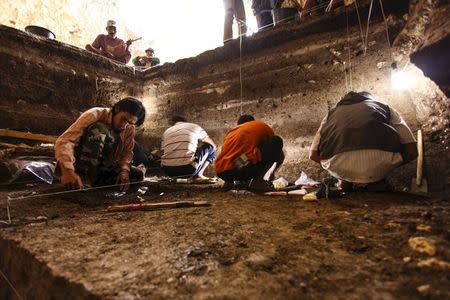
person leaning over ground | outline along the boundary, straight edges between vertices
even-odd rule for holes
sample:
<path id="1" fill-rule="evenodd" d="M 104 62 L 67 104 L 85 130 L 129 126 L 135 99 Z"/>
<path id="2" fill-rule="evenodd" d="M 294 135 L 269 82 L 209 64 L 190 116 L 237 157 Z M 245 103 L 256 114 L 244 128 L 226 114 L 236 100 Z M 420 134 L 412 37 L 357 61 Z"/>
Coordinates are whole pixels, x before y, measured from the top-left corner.
<path id="1" fill-rule="evenodd" d="M 279 168 L 284 160 L 283 145 L 283 141 L 281 137 L 275 135 L 272 129 L 266 124 L 259 120 L 255 120 L 253 116 L 249 115 L 243 115 L 238 119 L 237 126 L 230 130 L 225 137 L 220 153 L 215 162 L 215 169 L 218 177 L 225 181 L 224 188 L 231 188 L 236 184 L 240 186 L 256 190 L 271 190 L 273 186 L 270 182 L 264 181 L 264 177 L 271 167 L 276 163 L 275 169 L 268 176 L 269 180 L 273 180 L 275 170 Z"/>
<path id="2" fill-rule="evenodd" d="M 310 159 L 318 163 L 334 177 L 339 180 L 339 186 L 345 190 L 352 190 L 352 183 L 374 183 L 384 180 L 388 173 L 399 166 L 417 158 L 417 149 L 413 134 L 398 112 L 392 108 L 374 99 L 372 95 L 366 92 L 350 92 L 344 96 L 322 121 L 310 149 Z"/>
<path id="3" fill-rule="evenodd" d="M 267 28 L 273 27 L 272 6 L 271 2 L 273 1 L 271 0 L 252 0 L 252 9 L 257 21 L 257 25 L 259 30 L 269 29 Z"/>
<path id="4" fill-rule="evenodd" d="M 85 49 L 89 51 L 93 52 L 111 59 L 125 64 L 129 62 L 131 55 L 129 48 L 132 42 L 129 39 L 126 43 L 121 39 L 116 37 L 117 30 L 116 27 L 116 22 L 112 20 L 109 20 L 106 27 L 107 35 L 102 34 L 98 35 L 92 44 L 86 45 Z"/>
<path id="5" fill-rule="evenodd" d="M 200 179 L 208 179 L 203 174 L 209 164 L 214 161 L 215 155 L 216 145 L 203 128 L 196 124 L 186 122 L 185 118 L 181 116 L 173 116 L 170 121 L 171 127 L 166 130 L 163 135 L 161 149 L 162 147 L 161 165 L 164 172 L 171 177 L 189 177 L 194 176 Z"/>
<path id="6" fill-rule="evenodd" d="M 132 59 L 132 63 L 136 66 L 141 67 L 150 67 L 155 66 L 160 64 L 160 59 L 156 57 L 154 57 L 154 50 L 155 49 L 149 48 L 145 50 L 146 55 L 144 56 L 137 56 Z"/>
<path id="7" fill-rule="evenodd" d="M 132 159 L 135 134 L 135 127 L 143 124 L 145 117 L 145 108 L 139 100 L 131 97 L 127 97 L 119 101 L 111 108 L 94 107 L 84 112 L 57 140 L 55 144 L 55 156 L 60 174 L 62 184 L 68 188 L 81 189 L 87 184 L 94 186 L 114 184 L 119 184 L 122 191 L 126 191 L 129 187 L 130 177 L 132 181 L 143 181 L 143 170 L 130 166 Z"/>

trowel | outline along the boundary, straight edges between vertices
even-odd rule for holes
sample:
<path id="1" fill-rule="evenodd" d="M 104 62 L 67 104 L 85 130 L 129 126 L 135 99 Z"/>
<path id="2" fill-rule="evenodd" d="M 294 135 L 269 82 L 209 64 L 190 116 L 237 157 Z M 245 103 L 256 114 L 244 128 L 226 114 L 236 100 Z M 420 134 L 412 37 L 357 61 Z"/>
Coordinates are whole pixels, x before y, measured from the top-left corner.
<path id="1" fill-rule="evenodd" d="M 426 194 L 428 191 L 428 186 L 427 182 L 425 178 L 423 178 L 423 166 L 424 158 L 422 130 L 420 128 L 417 133 L 417 153 L 418 151 L 417 164 L 416 177 L 412 178 L 411 184 L 410 187 L 410 192 L 416 194 Z"/>

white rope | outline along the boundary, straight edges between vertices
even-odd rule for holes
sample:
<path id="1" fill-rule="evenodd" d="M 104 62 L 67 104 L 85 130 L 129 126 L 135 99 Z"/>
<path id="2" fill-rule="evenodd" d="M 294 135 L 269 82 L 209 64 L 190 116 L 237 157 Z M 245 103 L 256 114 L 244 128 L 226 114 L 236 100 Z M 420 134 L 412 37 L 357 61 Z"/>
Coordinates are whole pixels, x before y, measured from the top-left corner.
<path id="1" fill-rule="evenodd" d="M 365 40 L 364 45 L 364 55 L 366 54 L 368 43 L 368 36 L 369 30 L 370 20 L 373 4 L 373 0 L 371 0 L 371 2 L 369 10 L 367 23 L 366 32 Z"/>
<path id="2" fill-rule="evenodd" d="M 243 113 L 243 89 L 242 70 L 242 35 L 240 35 L 239 48 L 239 56 L 240 54 L 239 63 L 239 72 L 240 90 L 240 114 L 242 117 Z"/>
<path id="3" fill-rule="evenodd" d="M 350 41 L 349 24 L 349 20 L 348 11 L 347 7 L 345 8 L 346 12 L 346 25 L 347 39 L 348 57 L 348 62 L 349 76 L 349 80 L 350 90 L 353 90 L 352 79 L 352 71 L 351 54 Z"/>
<path id="4" fill-rule="evenodd" d="M 361 40 L 361 41 L 364 46 L 364 35 L 363 31 L 362 24 L 359 12 L 359 9 L 357 4 L 357 0 L 354 1 L 357 14 L 360 30 Z"/>

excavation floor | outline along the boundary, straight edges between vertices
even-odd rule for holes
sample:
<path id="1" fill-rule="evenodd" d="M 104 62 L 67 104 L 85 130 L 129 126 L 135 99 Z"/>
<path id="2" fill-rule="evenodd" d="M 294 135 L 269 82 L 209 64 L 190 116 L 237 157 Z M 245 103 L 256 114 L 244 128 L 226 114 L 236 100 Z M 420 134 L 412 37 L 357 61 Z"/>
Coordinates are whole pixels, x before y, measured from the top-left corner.
<path id="1" fill-rule="evenodd" d="M 433 257 L 441 261 L 450 261 L 449 201 L 443 197 L 427 198 L 398 193 L 353 193 L 344 198 L 306 202 L 297 197 L 263 196 L 227 193 L 215 187 L 178 185 L 174 186 L 154 184 L 143 197 L 148 203 L 183 200 L 210 200 L 211 207 L 168 209 L 164 210 L 111 213 L 106 211 L 108 204 L 134 202 L 137 195 L 128 195 L 118 198 L 106 198 L 103 191 L 67 194 L 10 201 L 13 226 L 0 226 L 0 243 L 3 259 L 1 268 L 22 298 L 47 298 L 62 295 L 66 298 L 145 299 L 310 299 L 408 299 L 425 297 L 442 299 L 450 297 L 450 273 L 448 265 L 418 266 L 425 260 Z M 1 206 L 0 219 L 6 219 L 5 201 L 7 195 L 13 198 L 35 190 L 41 192 L 47 188 L 40 186 L 0 191 Z M 433 256 L 413 250 L 408 242 L 411 237 L 425 237 L 437 251 Z M 10 286 L 0 276 L 0 296 L 17 297 Z M 57 289 L 61 285 L 67 286 L 63 291 Z"/>

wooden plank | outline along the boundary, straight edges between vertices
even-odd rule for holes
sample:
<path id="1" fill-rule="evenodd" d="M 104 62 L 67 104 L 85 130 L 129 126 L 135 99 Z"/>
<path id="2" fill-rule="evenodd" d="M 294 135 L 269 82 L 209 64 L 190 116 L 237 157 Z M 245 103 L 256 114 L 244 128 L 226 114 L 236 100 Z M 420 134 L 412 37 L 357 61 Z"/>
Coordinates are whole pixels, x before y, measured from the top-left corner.
<path id="1" fill-rule="evenodd" d="M 123 212 L 128 211 L 147 210 L 154 210 L 168 208 L 194 207 L 210 206 L 210 203 L 206 201 L 178 201 L 176 202 L 150 203 L 135 204 L 117 205 L 108 206 L 107 210 L 111 212 Z"/>
<path id="2" fill-rule="evenodd" d="M 54 136 L 47 135 L 41 134 L 36 134 L 25 132 L 18 131 L 14 130 L 4 129 L 0 129 L 0 136 L 7 137 L 17 138 L 22 139 L 32 140 L 44 142 L 54 143 L 58 137 Z"/>

